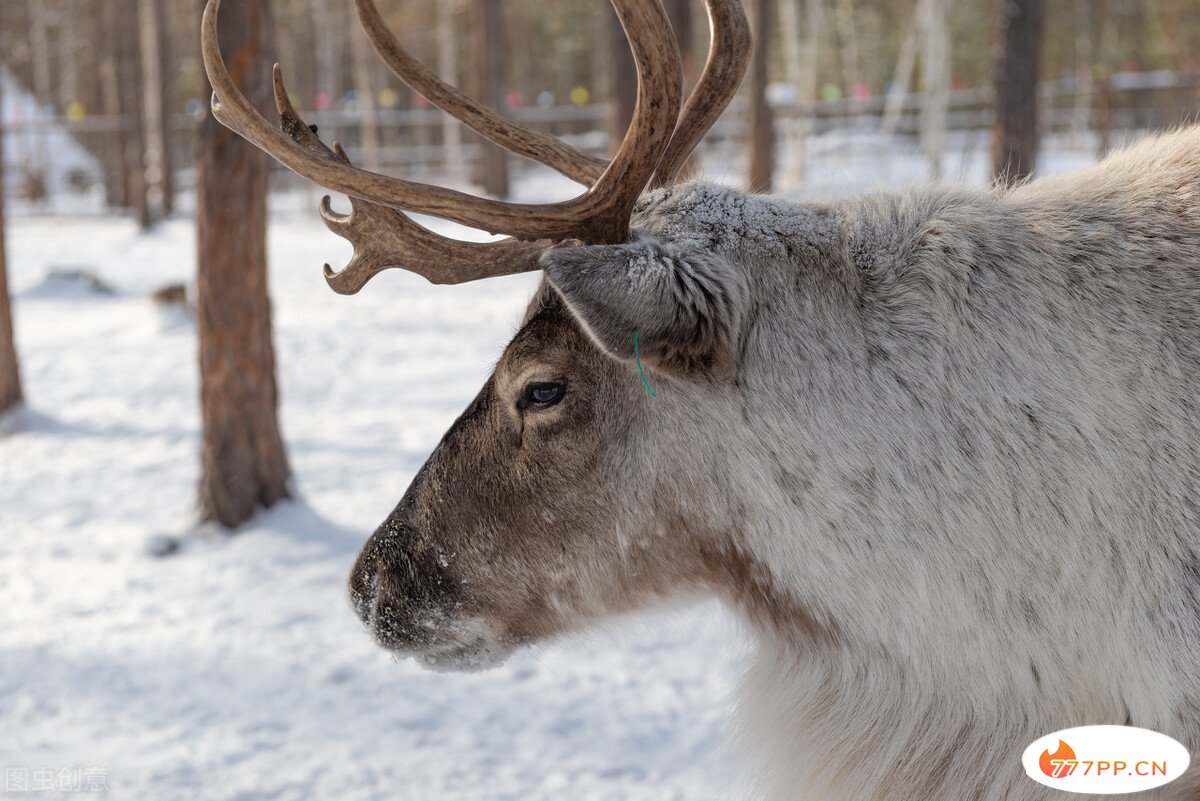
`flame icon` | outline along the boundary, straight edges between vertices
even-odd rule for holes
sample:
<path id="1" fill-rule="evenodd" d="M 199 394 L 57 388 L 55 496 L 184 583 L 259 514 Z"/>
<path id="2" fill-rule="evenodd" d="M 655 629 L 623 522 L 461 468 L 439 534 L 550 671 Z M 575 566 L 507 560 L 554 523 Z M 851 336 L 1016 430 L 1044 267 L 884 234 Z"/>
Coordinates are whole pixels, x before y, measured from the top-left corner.
<path id="1" fill-rule="evenodd" d="M 1068 762 L 1076 760 L 1076 755 L 1072 748 L 1062 740 L 1059 741 L 1057 749 L 1052 755 L 1048 750 L 1044 750 L 1039 761 L 1039 766 L 1043 773 L 1052 778 L 1060 778 L 1069 774 L 1071 766 Z"/>

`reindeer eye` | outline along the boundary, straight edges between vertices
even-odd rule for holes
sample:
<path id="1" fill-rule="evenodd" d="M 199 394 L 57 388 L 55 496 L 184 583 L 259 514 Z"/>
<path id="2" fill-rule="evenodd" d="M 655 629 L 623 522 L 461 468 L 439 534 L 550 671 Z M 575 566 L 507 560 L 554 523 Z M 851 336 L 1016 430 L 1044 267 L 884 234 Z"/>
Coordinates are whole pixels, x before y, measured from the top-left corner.
<path id="1" fill-rule="evenodd" d="M 522 409 L 531 408 L 544 409 L 556 404 L 564 397 L 566 390 L 565 384 L 553 382 L 538 382 L 528 384 L 523 391 L 521 399 L 518 405 Z"/>

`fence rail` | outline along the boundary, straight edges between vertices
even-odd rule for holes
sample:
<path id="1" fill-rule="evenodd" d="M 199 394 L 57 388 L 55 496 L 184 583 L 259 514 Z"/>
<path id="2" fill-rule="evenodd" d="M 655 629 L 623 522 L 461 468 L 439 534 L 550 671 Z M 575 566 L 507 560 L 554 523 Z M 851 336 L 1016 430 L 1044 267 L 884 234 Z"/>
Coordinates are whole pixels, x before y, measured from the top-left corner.
<path id="1" fill-rule="evenodd" d="M 18 206 L 45 212 L 58 210 L 63 195 L 87 196 L 99 212 L 119 198 L 118 186 L 136 159 L 137 120 L 132 117 L 93 115 L 70 119 L 45 113 L 27 100 L 27 110 L 8 121 L 3 153 L 9 168 L 8 195 L 27 202 Z M 1200 106 L 1200 74 L 1164 72 L 1119 73 L 1102 79 L 1044 81 L 1040 86 L 1042 134 L 1077 137 L 1082 146 L 1102 150 L 1133 133 L 1170 127 L 1194 119 Z M 354 160 L 430 181 L 444 174 L 448 157 L 474 162 L 479 142 L 468 135 L 458 151 L 450 153 L 444 140 L 444 114 L 433 108 L 376 111 L 379 147 L 370 154 L 362 152 L 362 116 L 351 107 L 308 114 L 327 139 L 341 140 Z M 775 85 L 770 92 L 781 149 L 803 129 L 816 138 L 839 132 L 879 132 L 889 100 L 885 95 L 797 103 L 789 86 Z M 563 138 L 579 148 L 601 156 L 608 147 L 603 130 L 607 108 L 601 104 L 522 107 L 509 112 L 513 118 L 529 126 Z M 946 118 L 947 132 L 971 139 L 988 131 L 993 120 L 991 91 L 972 89 L 950 92 Z M 717 152 L 728 170 L 730 158 L 737 163 L 746 133 L 746 102 L 739 97 L 706 138 L 700 154 Z M 189 190 L 197 116 L 180 113 L 169 118 L 169 156 L 177 192 Z M 897 138 L 912 140 L 920 134 L 922 94 L 903 96 L 893 133 Z M 814 159 L 830 149 L 812 148 Z M 68 202 L 66 207 L 76 211 L 81 205 Z"/>

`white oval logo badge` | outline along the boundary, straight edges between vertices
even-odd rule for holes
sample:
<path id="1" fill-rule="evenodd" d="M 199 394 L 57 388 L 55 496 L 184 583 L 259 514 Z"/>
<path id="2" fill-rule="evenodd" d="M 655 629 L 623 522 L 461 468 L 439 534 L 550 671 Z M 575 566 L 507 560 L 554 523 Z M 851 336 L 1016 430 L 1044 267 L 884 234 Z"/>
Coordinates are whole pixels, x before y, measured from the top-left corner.
<path id="1" fill-rule="evenodd" d="M 1137 792 L 1162 786 L 1180 777 L 1186 770 L 1190 761 L 1189 753 L 1181 744 L 1166 735 L 1150 730 L 1127 726 L 1096 725 L 1065 729 L 1039 738 L 1023 752 L 1022 762 L 1028 776 L 1039 783 L 1065 792 L 1099 794 L 1117 794 Z"/>

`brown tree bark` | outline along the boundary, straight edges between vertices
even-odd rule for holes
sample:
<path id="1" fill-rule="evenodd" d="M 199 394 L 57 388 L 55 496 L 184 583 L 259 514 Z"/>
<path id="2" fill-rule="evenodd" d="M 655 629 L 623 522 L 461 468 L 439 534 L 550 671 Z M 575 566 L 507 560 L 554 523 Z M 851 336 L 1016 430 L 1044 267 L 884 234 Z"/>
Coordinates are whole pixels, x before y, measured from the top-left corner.
<path id="1" fill-rule="evenodd" d="M 474 64 L 476 69 L 475 81 L 480 101 L 504 113 L 505 68 L 502 0 L 472 0 L 472 17 L 476 32 Z M 479 139 L 480 157 L 476 165 L 476 180 L 487 194 L 500 198 L 508 197 L 509 192 L 509 173 L 506 152 L 496 144 Z"/>
<path id="2" fill-rule="evenodd" d="M 693 0 L 664 0 L 664 7 L 671 24 L 679 45 L 684 71 L 685 79 L 695 74 L 696 67 L 694 63 L 693 30 Z"/>
<path id="3" fill-rule="evenodd" d="M 679 45 L 686 87 L 690 92 L 690 82 L 698 70 L 695 63 L 694 33 L 693 0 L 665 0 L 664 6 Z M 699 162 L 695 150 L 680 169 L 677 180 L 684 181 L 694 177 L 699 170 Z"/>
<path id="4" fill-rule="evenodd" d="M 608 83 L 608 104 L 606 122 L 610 154 L 614 154 L 623 140 L 633 116 L 637 92 L 637 80 L 636 67 L 626 35 L 616 13 L 610 8 L 607 15 L 608 57 L 607 61 Z"/>
<path id="5" fill-rule="evenodd" d="M 198 173 L 198 300 L 203 438 L 199 500 L 203 519 L 233 528 L 248 520 L 259 506 L 268 507 L 289 495 L 289 469 L 277 420 L 278 399 L 267 287 L 266 224 L 268 162 L 265 156 L 210 117 L 202 124 Z M 273 33 L 269 0 L 240 0 L 223 6 L 218 37 L 234 78 L 244 93 L 266 114 L 273 105 L 270 86 Z"/>
<path id="6" fill-rule="evenodd" d="M 754 192 L 770 192 L 772 188 L 772 178 L 774 170 L 774 126 L 773 115 L 766 96 L 768 76 L 770 37 L 774 29 L 774 0 L 753 0 L 748 7 L 754 40 L 749 79 L 750 103 L 747 143 L 749 160 L 749 189 Z"/>
<path id="7" fill-rule="evenodd" d="M 0 413 L 7 410 L 22 400 L 22 392 L 17 354 L 15 347 L 10 298 L 7 283 L 7 274 L 4 202 L 4 161 L 0 153 Z M 0 120 L 0 141 L 3 141 L 4 134 L 2 117 Z"/>
<path id="8" fill-rule="evenodd" d="M 366 169 L 377 172 L 381 170 L 380 157 L 380 131 L 375 102 L 375 94 L 370 47 L 366 33 L 358 26 L 352 26 L 350 35 L 354 82 L 360 126 L 360 143 L 362 151 L 362 164 Z"/>
<path id="9" fill-rule="evenodd" d="M 921 143 L 929 168 L 930 179 L 940 180 L 943 176 L 945 139 L 951 83 L 951 44 L 947 21 L 947 0 L 924 0 L 919 5 L 922 23 L 922 79 L 924 90 L 921 114 Z"/>
<path id="10" fill-rule="evenodd" d="M 171 47 L 171 17 L 167 12 L 187 14 L 187 10 L 180 11 L 169 5 L 168 0 L 139 0 L 139 15 L 146 15 L 139 19 L 142 55 L 142 72 L 145 85 L 143 92 L 143 114 L 147 138 L 146 157 L 149 162 L 153 154 L 161 158 L 157 173 L 147 164 L 147 183 L 154 188 L 154 200 L 158 205 L 157 212 L 162 217 L 172 215 L 175 205 L 174 154 L 172 148 L 171 106 L 174 98 L 173 86 L 179 76 L 174 64 L 168 57 Z"/>
<path id="11" fill-rule="evenodd" d="M 1000 0 L 1000 53 L 995 72 L 996 92 L 995 123 L 993 129 L 992 158 L 994 180 L 1006 184 L 1013 184 L 1030 175 L 1036 167 L 1039 144 L 1038 113 L 1038 84 L 1044 12 L 1043 0 Z"/>
<path id="12" fill-rule="evenodd" d="M 152 224 L 163 218 L 170 208 L 168 178 L 169 172 L 167 142 L 167 117 L 165 109 L 162 29 L 164 24 L 161 0 L 138 0 L 138 29 L 141 71 L 141 95 L 142 125 L 145 135 L 141 167 L 146 188 L 147 220 Z"/>
<path id="13" fill-rule="evenodd" d="M 145 149 L 145 128 L 141 94 L 142 80 L 140 60 L 139 26 L 129 22 L 137 19 L 137 4 L 135 0 L 106 0 L 102 3 L 105 47 L 109 57 L 100 62 L 105 82 L 105 112 L 126 117 L 130 122 L 129 127 L 123 126 L 115 138 L 119 149 L 116 160 L 120 167 L 116 180 L 123 182 L 118 194 L 123 206 L 132 210 L 141 228 L 149 228 L 153 222 L 143 161 Z"/>
<path id="14" fill-rule="evenodd" d="M 99 27 L 105 39 L 114 42 L 113 46 L 105 48 L 99 59 L 98 67 L 102 113 L 111 119 L 117 119 L 125 112 L 126 104 L 123 100 L 119 49 L 115 44 L 119 29 L 120 9 L 117 2 L 110 2 L 100 6 Z M 131 175 L 135 174 L 130 162 L 130 138 L 123 124 L 111 133 L 106 142 L 109 150 L 108 158 L 102 160 L 104 172 L 107 206 L 118 208 L 129 208 L 133 203 Z"/>

